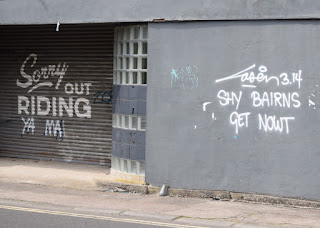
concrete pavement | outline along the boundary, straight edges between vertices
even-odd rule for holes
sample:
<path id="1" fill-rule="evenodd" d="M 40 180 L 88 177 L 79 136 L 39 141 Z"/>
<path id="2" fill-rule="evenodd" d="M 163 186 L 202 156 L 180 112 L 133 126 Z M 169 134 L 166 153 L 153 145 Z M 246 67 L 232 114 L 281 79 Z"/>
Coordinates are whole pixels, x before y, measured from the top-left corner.
<path id="1" fill-rule="evenodd" d="M 16 159 L 0 158 L 0 200 L 13 203 L 22 201 L 24 205 L 37 204 L 46 205 L 50 207 L 71 207 L 75 210 L 81 212 L 128 217 L 171 222 L 172 221 L 187 224 L 199 225 L 207 227 L 219 226 L 226 227 L 314 227 L 320 227 L 320 209 L 313 208 L 293 207 L 256 203 L 248 203 L 185 197 L 160 197 L 156 194 L 136 194 L 121 190 L 117 192 L 109 190 L 97 185 L 97 181 L 113 181 L 109 175 L 106 167 L 86 165 Z"/>
<path id="2" fill-rule="evenodd" d="M 43 161 L 27 159 L 3 158 L 0 157 L 0 180 L 8 182 L 24 183 L 29 184 L 38 184 L 50 186 L 63 187 L 78 189 L 93 190 L 99 190 L 95 180 L 108 181 L 111 179 L 109 175 L 110 169 L 104 166 L 98 166 L 70 163 L 66 163 L 51 161 Z"/>

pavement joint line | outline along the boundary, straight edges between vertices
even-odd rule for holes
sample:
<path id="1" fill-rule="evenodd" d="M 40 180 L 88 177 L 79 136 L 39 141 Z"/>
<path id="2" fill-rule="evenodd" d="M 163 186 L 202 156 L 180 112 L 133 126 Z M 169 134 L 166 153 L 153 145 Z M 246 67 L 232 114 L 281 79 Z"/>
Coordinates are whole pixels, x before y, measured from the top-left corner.
<path id="1" fill-rule="evenodd" d="M 297 226 L 297 225 L 289 223 L 269 223 L 271 222 L 267 223 L 270 225 L 277 226 L 283 226 L 292 225 Z M 299 225 L 299 227 L 313 228 L 313 226 L 309 225 Z"/>
<path id="2" fill-rule="evenodd" d="M 37 213 L 55 215 L 84 218 L 90 219 L 105 220 L 107 221 L 122 222 L 139 224 L 150 225 L 154 225 L 166 227 L 181 228 L 205 228 L 205 227 L 186 225 L 176 224 L 157 222 L 150 221 L 144 220 L 128 219 L 124 218 L 120 218 L 101 216 L 95 215 L 81 214 L 73 213 L 58 211 L 54 211 L 38 209 L 31 208 L 17 207 L 4 205 L 0 205 L 0 209 L 12 210 L 19 211 Z"/>
<path id="3" fill-rule="evenodd" d="M 212 218 L 208 217 L 210 218 L 196 217 L 185 216 L 181 215 L 183 216 L 178 216 L 171 221 L 173 221 L 184 218 L 191 219 L 203 220 L 214 221 L 216 220 L 221 221 L 219 220 L 229 221 L 229 220 L 231 221 L 235 219 L 237 219 L 242 215 L 238 215 L 225 218 Z"/>
<path id="4" fill-rule="evenodd" d="M 129 211 L 131 210 L 125 210 L 121 211 L 118 215 L 120 215 L 120 216 L 124 213 Z"/>
<path id="5" fill-rule="evenodd" d="M 170 221 L 175 221 L 182 218 L 185 218 L 185 216 L 178 216 L 174 218 Z"/>

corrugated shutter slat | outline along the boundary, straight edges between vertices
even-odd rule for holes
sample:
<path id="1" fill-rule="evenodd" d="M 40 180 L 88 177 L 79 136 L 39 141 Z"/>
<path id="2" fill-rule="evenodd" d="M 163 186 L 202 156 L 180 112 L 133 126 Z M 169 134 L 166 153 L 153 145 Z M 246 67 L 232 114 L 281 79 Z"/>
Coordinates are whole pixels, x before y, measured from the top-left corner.
<path id="1" fill-rule="evenodd" d="M 0 132 L 0 156 L 55 160 L 71 162 L 78 162 L 91 164 L 110 165 L 110 161 L 112 146 L 112 105 L 109 94 L 112 89 L 113 79 L 113 56 L 114 28 L 112 24 L 88 24 L 66 25 L 62 24 L 56 33 L 56 25 L 32 25 L 0 26 L 0 103 L 1 107 L 0 116 L 1 127 Z M 20 70 L 27 57 L 32 54 L 36 54 L 36 61 L 33 66 L 34 55 L 29 58 L 24 67 L 25 73 L 31 76 L 37 70 L 41 71 L 41 68 L 60 65 L 60 70 L 64 63 L 68 66 L 59 87 L 55 88 L 60 75 L 51 76 L 44 78 L 42 74 L 39 81 L 35 80 L 26 88 L 18 87 L 17 80 L 25 84 L 28 80 L 21 75 Z M 67 111 L 63 108 L 60 116 L 59 108 L 64 106 L 58 103 L 61 98 L 69 107 L 69 98 L 72 98 L 73 108 Z M 18 108 L 18 96 L 23 96 L 20 106 L 27 106 L 25 99 L 29 102 L 27 110 L 29 114 L 25 114 L 23 107 L 20 114 Z M 28 93 L 32 86 L 50 81 L 51 86 L 41 86 Z M 44 97 L 45 101 L 40 101 L 40 109 L 45 115 L 37 113 L 37 101 L 39 97 Z M 70 84 L 75 88 L 77 83 L 78 92 L 69 93 L 71 89 Z M 54 126 L 47 127 L 47 119 L 50 124 L 53 119 Z M 32 102 L 34 98 L 34 112 L 32 114 Z M 45 112 L 49 103 L 49 113 Z M 36 127 L 32 135 L 32 126 Z M 60 138 L 59 128 L 63 132 Z M 86 113 L 88 118 L 81 116 Z M 33 125 L 30 118 L 35 120 Z M 90 106 L 91 113 L 87 112 Z M 53 136 L 55 131 L 58 136 Z M 56 115 L 53 114 L 56 108 Z M 51 136 L 48 130 L 51 129 Z"/>

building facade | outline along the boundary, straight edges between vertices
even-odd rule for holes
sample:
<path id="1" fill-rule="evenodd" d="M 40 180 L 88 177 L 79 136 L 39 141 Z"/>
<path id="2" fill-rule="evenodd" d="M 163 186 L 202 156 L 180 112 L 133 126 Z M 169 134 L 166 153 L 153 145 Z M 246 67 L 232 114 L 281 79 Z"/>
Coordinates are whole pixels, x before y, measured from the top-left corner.
<path id="1" fill-rule="evenodd" d="M 318 104 L 320 79 L 318 75 L 318 64 L 320 28 L 320 4 L 316 1 L 258 1 L 254 0 L 238 1 L 169 1 L 97 1 L 89 5 L 84 1 L 40 1 L 31 0 L 23 3 L 16 1 L 4 1 L 0 3 L 1 43 L 1 143 L 0 156 L 6 156 L 48 159 L 106 165 L 111 165 L 113 175 L 158 186 L 165 184 L 175 188 L 222 190 L 257 193 L 320 200 L 320 161 L 318 120 L 320 116 Z"/>

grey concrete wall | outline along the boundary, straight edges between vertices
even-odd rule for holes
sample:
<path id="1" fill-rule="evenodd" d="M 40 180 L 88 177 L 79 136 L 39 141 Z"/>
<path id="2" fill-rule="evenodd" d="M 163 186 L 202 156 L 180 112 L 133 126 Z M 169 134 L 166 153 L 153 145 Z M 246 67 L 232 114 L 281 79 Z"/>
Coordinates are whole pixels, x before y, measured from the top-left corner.
<path id="1" fill-rule="evenodd" d="M 154 185 L 168 184 L 175 188 L 203 189 L 263 193 L 281 196 L 298 197 L 320 200 L 320 113 L 319 108 L 320 64 L 320 21 L 299 21 L 202 22 L 149 24 L 149 43 L 147 109 L 146 181 Z"/>
<path id="2" fill-rule="evenodd" d="M 123 0 L 111 1 L 113 0 L 93 0 L 89 1 L 81 0 L 74 0 L 70 1 L 64 0 L 27 0 L 23 1 L 19 0 L 2 0 L 0 3 L 0 24 L 53 24 L 59 21 L 62 23 L 88 23 L 111 22 L 125 22 L 152 21 L 155 19 L 164 19 L 168 21 L 181 20 L 242 20 L 261 19 L 320 18 L 320 2 L 317 0 L 244 0 L 239 1 L 231 0 L 199 0 L 195 1 L 189 0 Z"/>

